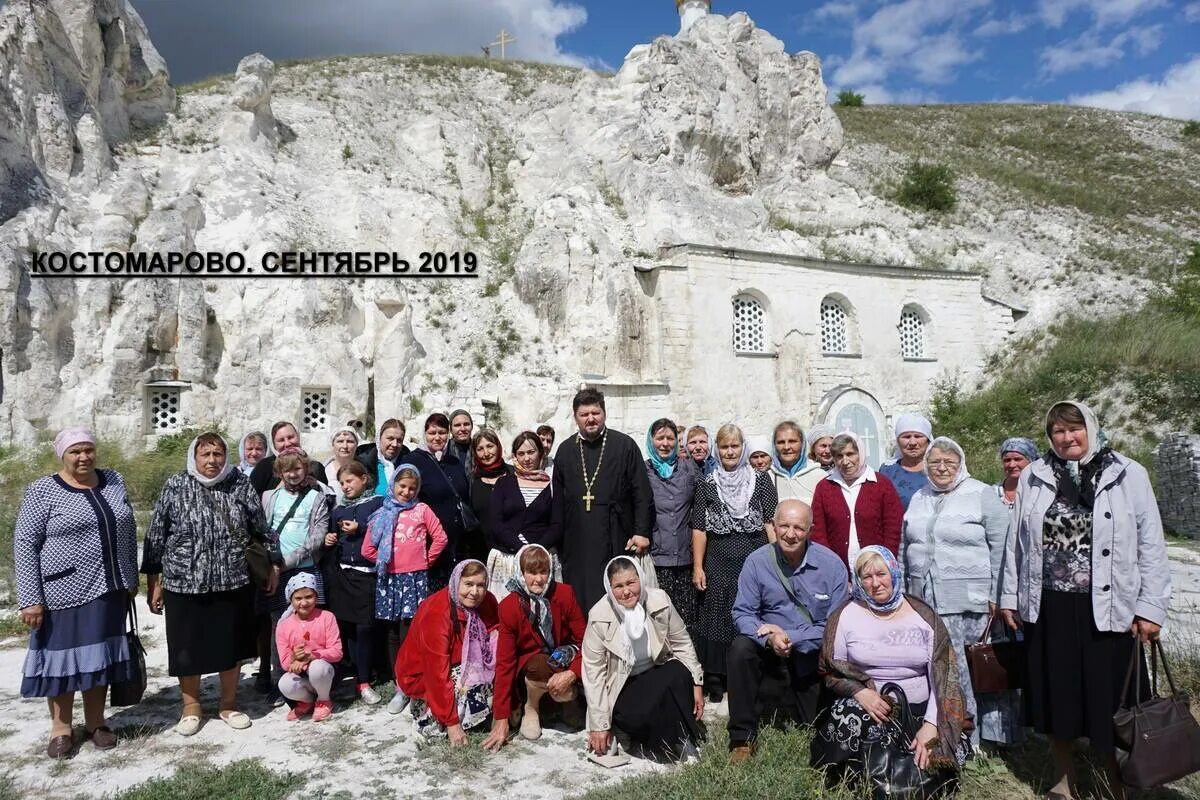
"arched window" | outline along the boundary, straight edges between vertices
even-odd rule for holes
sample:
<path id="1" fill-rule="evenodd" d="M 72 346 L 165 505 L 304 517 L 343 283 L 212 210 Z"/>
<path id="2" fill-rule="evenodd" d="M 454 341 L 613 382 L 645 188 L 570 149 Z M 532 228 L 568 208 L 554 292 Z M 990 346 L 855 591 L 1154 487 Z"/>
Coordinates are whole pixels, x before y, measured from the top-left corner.
<path id="1" fill-rule="evenodd" d="M 898 328 L 900 336 L 900 348 L 902 357 L 908 359 L 922 359 L 927 357 L 926 328 L 926 321 L 924 315 L 918 310 L 912 307 L 907 307 L 902 312 Z"/>
<path id="2" fill-rule="evenodd" d="M 760 353 L 766 351 L 765 318 L 765 311 L 761 302 L 752 296 L 742 294 L 733 298 L 733 343 L 735 351 Z"/>
<path id="3" fill-rule="evenodd" d="M 821 328 L 820 332 L 821 352 L 828 354 L 845 354 L 851 352 L 851 347 L 848 315 L 845 307 L 841 301 L 833 297 L 827 297 L 821 302 L 820 313 Z"/>

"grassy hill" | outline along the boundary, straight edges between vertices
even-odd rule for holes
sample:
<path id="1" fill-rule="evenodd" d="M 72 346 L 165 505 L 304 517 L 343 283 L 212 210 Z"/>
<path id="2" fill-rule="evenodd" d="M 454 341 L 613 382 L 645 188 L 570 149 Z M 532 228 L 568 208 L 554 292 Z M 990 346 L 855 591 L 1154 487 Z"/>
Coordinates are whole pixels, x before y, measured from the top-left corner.
<path id="1" fill-rule="evenodd" d="M 1027 435 L 1044 445 L 1040 422 L 1050 404 L 1070 397 L 1092 403 L 1116 446 L 1149 464 L 1151 449 L 1166 430 L 1200 430 L 1200 303 L 1196 286 L 1200 276 L 1200 194 L 1200 138 L 1178 120 L 1065 106 L 983 105 L 978 106 L 885 106 L 837 109 L 848 137 L 844 157 L 872 180 L 875 192 L 887 193 L 899 162 L 918 160 L 949 165 L 968 201 L 986 203 L 1000 213 L 1023 208 L 1032 213 L 1068 210 L 1078 217 L 1078 234 L 1088 242 L 1060 264 L 1064 280 L 1083 286 L 1091 273 L 1121 274 L 1154 283 L 1149 303 L 1138 293 L 1109 298 L 1116 311 L 1096 313 L 1088 303 L 1066 311 L 1049 327 L 1024 335 L 993 357 L 983 383 L 965 386 L 951 377 L 938 387 L 932 407 L 936 430 L 954 436 L 966 447 L 973 474 L 990 480 L 1000 477 L 995 449 L 1006 436 Z"/>

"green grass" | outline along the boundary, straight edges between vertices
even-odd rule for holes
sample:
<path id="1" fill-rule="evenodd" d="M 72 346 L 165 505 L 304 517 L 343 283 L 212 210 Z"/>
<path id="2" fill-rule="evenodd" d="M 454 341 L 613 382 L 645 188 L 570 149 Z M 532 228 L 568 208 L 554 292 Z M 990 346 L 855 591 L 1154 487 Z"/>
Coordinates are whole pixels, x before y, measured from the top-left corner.
<path id="1" fill-rule="evenodd" d="M 1200 152 L 1195 148 L 1161 148 L 1154 145 L 1156 138 L 1174 137 L 1179 129 L 1177 122 L 1143 115 L 1117 115 L 1106 111 L 1076 107 L 990 104 L 942 106 L 871 106 L 837 110 L 850 146 L 868 143 L 880 144 L 910 160 L 938 161 L 950 167 L 961 178 L 976 176 L 996 184 L 1007 197 L 996 198 L 1005 207 L 1030 203 L 1071 208 L 1090 214 L 1116 232 L 1133 234 L 1177 253 L 1181 231 L 1200 231 L 1200 183 L 1188 177 L 1200 173 Z M 1156 249 L 1143 254 L 1151 265 L 1162 259 Z M 1150 129 L 1152 136 L 1134 135 L 1140 129 Z"/>
<path id="2" fill-rule="evenodd" d="M 267 769 L 257 760 L 240 760 L 219 768 L 208 765 L 182 765 L 172 777 L 153 779 L 112 796 L 112 800 L 160 800 L 165 797 L 174 800 L 282 800 L 306 782 L 301 775 L 275 772 Z"/>
<path id="3" fill-rule="evenodd" d="M 1076 399 L 1092 404 L 1114 447 L 1152 468 L 1148 452 L 1157 442 L 1141 433 L 1151 425 L 1164 425 L 1180 430 L 1200 430 L 1200 406 L 1194 400 L 1200 393 L 1200 317 L 1152 305 L 1117 317 L 1092 320 L 1070 319 L 1051 326 L 1047 331 L 1023 338 L 993 359 L 986 388 L 973 392 L 951 380 L 936 385 L 931 408 L 935 430 L 955 438 L 965 449 L 971 472 L 984 481 L 999 480 L 997 446 L 1008 436 L 1027 436 L 1044 447 L 1046 437 L 1040 428 L 1046 412 L 1057 400 Z"/>
<path id="4" fill-rule="evenodd" d="M 23 623 L 18 615 L 7 611 L 0 611 L 0 640 L 12 638 L 19 638 L 23 641 L 29 630 L 28 626 Z"/>
<path id="5" fill-rule="evenodd" d="M 155 503 L 165 479 L 185 468 L 187 447 L 199 431 L 189 429 L 173 435 L 160 438 L 152 451 L 125 453 L 116 442 L 101 441 L 98 446 L 98 467 L 116 470 L 124 477 L 131 502 L 137 516 L 139 534 L 144 535 Z M 56 472 L 61 466 L 48 443 L 29 450 L 0 449 L 0 598 L 4 595 L 6 587 L 12 587 L 13 569 L 12 535 L 19 506 L 26 487 L 36 478 Z"/>
<path id="6" fill-rule="evenodd" d="M 826 786 L 823 773 L 808 766 L 811 732 L 804 728 L 767 729 L 760 734 L 757 753 L 749 763 L 738 767 L 728 766 L 727 740 L 723 730 L 710 730 L 710 741 L 701 751 L 701 761 L 662 773 L 638 776 L 579 795 L 577 800 L 724 800 L 728 798 L 753 798 L 757 800 L 817 798 L 824 800 L 860 800 L 865 796 L 861 787 L 842 785 Z M 1039 737 L 1032 737 L 1000 756 L 980 754 L 963 770 L 955 797 L 964 800 L 1033 800 L 1042 796 L 1050 770 L 1047 742 Z M 1139 794 L 1141 800 L 1195 800 L 1200 797 L 1200 776 L 1192 776 L 1171 787 Z M 1082 798 L 1098 796 L 1103 781 L 1081 747 L 1076 758 Z"/>

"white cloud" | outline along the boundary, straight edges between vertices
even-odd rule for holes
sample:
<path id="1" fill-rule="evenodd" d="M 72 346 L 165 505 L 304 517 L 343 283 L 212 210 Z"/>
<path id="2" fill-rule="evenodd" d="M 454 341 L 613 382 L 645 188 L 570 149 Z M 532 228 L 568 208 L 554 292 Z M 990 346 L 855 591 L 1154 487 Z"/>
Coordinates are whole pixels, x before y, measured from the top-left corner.
<path id="1" fill-rule="evenodd" d="M 1033 23 L 1035 17 L 1031 15 L 1014 14 L 1006 18 L 989 18 L 973 30 L 973 35 L 981 37 L 989 37 L 1015 34 L 1024 31 Z"/>
<path id="2" fill-rule="evenodd" d="M 1200 2 L 1190 2 L 1182 8 L 1184 21 L 1191 23 L 1195 23 L 1200 22 Z"/>
<path id="3" fill-rule="evenodd" d="M 982 58 L 982 52 L 970 48 L 964 43 L 962 31 L 967 24 L 972 24 L 978 11 L 990 6 L 992 0 L 902 0 L 881 7 L 854 28 L 851 54 L 832 71 L 831 82 L 839 87 L 874 86 L 878 89 L 890 75 L 897 71 L 910 71 L 923 83 L 935 84 L 951 81 L 958 67 Z"/>
<path id="4" fill-rule="evenodd" d="M 824 21 L 844 19 L 854 19 L 857 15 L 857 7 L 855 3 L 838 0 L 830 0 L 813 11 L 808 18 L 813 21 Z"/>
<path id="5" fill-rule="evenodd" d="M 1124 59 L 1127 49 L 1131 48 L 1140 55 L 1147 55 L 1161 44 L 1163 33 L 1162 25 L 1129 28 L 1105 41 L 1096 29 L 1086 31 L 1078 36 L 1044 48 L 1040 53 L 1042 78 L 1049 78 L 1084 68 L 1103 68 Z"/>
<path id="6" fill-rule="evenodd" d="M 1189 119 L 1200 119 L 1200 56 L 1195 56 L 1190 61 L 1174 65 L 1168 69 L 1161 80 L 1156 81 L 1146 77 L 1124 83 L 1111 90 L 1068 97 L 1067 103 L 1125 111 L 1137 111 L 1171 117 Z"/>
<path id="7" fill-rule="evenodd" d="M 1090 14 L 1094 19 L 1097 26 L 1104 27 L 1123 24 L 1151 10 L 1168 5 L 1168 0 L 1038 0 L 1038 12 L 1045 24 L 1053 28 L 1060 28 L 1072 13 L 1083 12 Z"/>

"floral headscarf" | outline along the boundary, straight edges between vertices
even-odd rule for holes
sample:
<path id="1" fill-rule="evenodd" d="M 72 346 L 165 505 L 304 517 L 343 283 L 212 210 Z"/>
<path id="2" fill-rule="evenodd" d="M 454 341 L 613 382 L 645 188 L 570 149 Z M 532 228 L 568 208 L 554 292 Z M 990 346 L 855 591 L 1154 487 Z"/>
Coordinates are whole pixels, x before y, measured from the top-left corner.
<path id="1" fill-rule="evenodd" d="M 369 517 L 367 534 L 373 547 L 377 548 L 376 571 L 379 578 L 386 577 L 391 558 L 396 522 L 400 514 L 412 508 L 420 502 L 418 498 L 421 482 L 420 472 L 414 465 L 405 463 L 396 468 L 393 478 L 393 484 L 403 476 L 408 475 L 414 476 L 417 482 L 417 492 L 410 501 L 400 501 L 394 496 L 394 492 L 388 492 L 384 497 L 383 504 Z"/>
<path id="2" fill-rule="evenodd" d="M 739 427 L 738 434 L 743 444 L 738 462 L 732 469 L 726 469 L 719 461 L 713 475 L 718 497 L 728 510 L 732 519 L 743 519 L 749 514 L 749 505 L 757 478 L 757 474 L 749 464 L 749 455 L 750 447 Z"/>
<path id="3" fill-rule="evenodd" d="M 902 580 L 901 569 L 897 560 L 890 550 L 880 545 L 869 545 L 861 549 L 852 568 L 852 597 L 868 606 L 873 611 L 880 614 L 891 613 L 897 609 L 903 601 Z M 859 573 L 858 566 L 868 554 L 876 554 L 882 558 L 891 575 L 892 581 L 892 593 L 887 602 L 881 604 L 876 602 L 866 591 Z"/>
<path id="4" fill-rule="evenodd" d="M 460 680 L 461 686 L 468 687 L 492 683 L 495 677 L 496 659 L 496 652 L 485 622 L 478 613 L 478 608 L 467 608 L 461 604 L 458 593 L 460 581 L 467 564 L 477 564 L 484 568 L 484 584 L 489 580 L 486 565 L 475 559 L 466 559 L 455 566 L 450 576 L 447 590 L 451 604 L 452 615 L 461 610 L 466 616 L 466 630 L 463 637 Z"/>
<path id="5" fill-rule="evenodd" d="M 522 546 L 516 553 L 515 560 L 517 567 L 515 575 L 507 582 L 506 587 L 509 591 L 517 594 L 528 604 L 530 621 L 541 633 L 550 648 L 554 648 L 553 623 L 549 600 L 554 583 L 553 559 L 548 550 L 540 544 L 533 543 Z M 531 550 L 540 550 L 545 553 L 550 565 L 550 575 L 544 590 L 539 594 L 531 592 L 526 582 L 520 565 L 523 554 Z"/>

